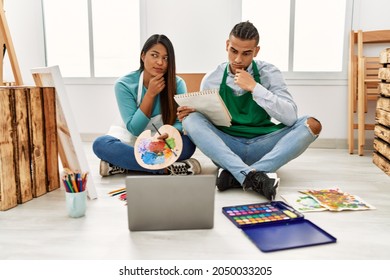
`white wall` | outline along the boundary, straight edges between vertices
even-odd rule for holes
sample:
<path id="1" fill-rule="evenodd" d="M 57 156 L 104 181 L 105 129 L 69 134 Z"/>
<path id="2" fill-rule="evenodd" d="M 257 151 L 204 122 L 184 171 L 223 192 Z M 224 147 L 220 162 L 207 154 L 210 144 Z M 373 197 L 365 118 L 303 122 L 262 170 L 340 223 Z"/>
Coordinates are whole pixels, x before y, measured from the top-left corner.
<path id="1" fill-rule="evenodd" d="M 152 33 L 163 33 L 168 35 L 174 43 L 177 56 L 177 64 L 178 72 L 204 72 L 215 65 L 209 65 L 209 61 L 215 61 L 215 57 L 222 62 L 226 59 L 225 41 L 232 26 L 240 20 L 240 1 L 232 0 L 196 0 L 191 2 L 180 0 L 141 0 L 142 8 L 148 15 L 140 20 L 143 25 L 141 32 L 142 42 Z M 300 115 L 310 114 L 320 119 L 323 125 L 323 131 L 319 140 L 324 140 L 334 141 L 329 146 L 339 146 L 342 142 L 346 147 L 347 129 L 347 80 L 335 81 L 328 83 L 311 83 L 307 81 L 286 80 L 298 106 Z M 30 68 L 44 66 L 44 48 L 41 17 L 41 0 L 5 0 L 6 14 L 23 77 L 26 84 L 32 83 L 32 78 L 29 72 Z M 118 115 L 113 90 L 113 80 L 97 84 L 85 84 L 66 79 L 66 86 L 75 119 L 80 132 L 84 137 L 91 135 L 95 136 L 106 132 L 113 119 Z M 388 12 L 390 8 L 390 0 L 355 0 L 352 27 L 354 29 L 372 30 L 379 29 L 390 29 L 390 22 L 388 18 Z M 190 55 L 197 55 L 199 58 L 190 68 L 186 62 Z M 194 42 L 194 48 L 190 49 L 182 47 L 188 40 Z M 212 30 L 213 37 L 206 37 L 205 28 Z M 372 49 L 373 54 L 378 54 L 378 49 Z"/>
<path id="2" fill-rule="evenodd" d="M 390 5 L 390 1 L 386 0 L 355 0 L 354 11 L 354 16 L 352 24 L 352 28 L 355 30 L 373 30 L 390 29 L 390 20 L 389 15 Z M 376 44 L 365 49 L 365 55 L 370 56 L 377 56 L 381 50 L 390 45 L 386 44 Z"/>
<path id="3" fill-rule="evenodd" d="M 192 73 L 200 73 L 209 71 L 216 67 L 215 62 L 223 61 L 226 59 L 225 42 L 231 29 L 237 22 L 241 21 L 241 1 L 233 0 L 196 0 L 192 1 L 168 0 L 149 0 L 141 2 L 147 18 L 141 18 L 141 23 L 144 27 L 141 33 L 143 37 L 142 44 L 151 35 L 157 33 L 163 33 L 168 36 L 174 45 L 176 57 L 177 68 L 177 72 Z M 188 49 L 188 42 L 193 42 L 194 49 Z M 188 59 L 193 56 L 199 59 Z"/>
<path id="4" fill-rule="evenodd" d="M 36 67 L 45 66 L 44 39 L 42 24 L 42 9 L 40 0 L 4 0 L 4 9 L 6 18 L 9 28 L 24 84 L 33 84 L 33 79 L 30 73 L 30 69 Z M 10 65 L 7 53 L 4 62 L 4 81 L 14 81 L 14 77 Z"/>

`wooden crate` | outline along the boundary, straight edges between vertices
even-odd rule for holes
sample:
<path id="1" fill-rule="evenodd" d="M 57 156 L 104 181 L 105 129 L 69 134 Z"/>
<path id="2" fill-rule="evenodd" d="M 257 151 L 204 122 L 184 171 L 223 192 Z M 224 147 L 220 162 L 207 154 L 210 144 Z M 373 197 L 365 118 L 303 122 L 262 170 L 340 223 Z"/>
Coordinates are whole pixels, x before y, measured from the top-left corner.
<path id="1" fill-rule="evenodd" d="M 380 92 L 380 96 L 377 101 L 376 112 L 376 122 L 374 130 L 375 137 L 373 145 L 374 145 L 373 162 L 375 164 L 382 170 L 387 174 L 390 175 L 390 69 L 389 67 L 390 49 L 387 49 L 381 53 L 380 57 L 380 61 L 383 65 L 383 68 L 380 69 L 378 76 L 381 81 L 379 86 Z"/>
<path id="2" fill-rule="evenodd" d="M 0 90 L 0 160 L 0 210 L 5 210 L 17 206 L 16 178 L 14 160 L 14 139 L 15 135 L 13 132 L 13 120 L 14 106 L 13 96 L 9 90 Z"/>
<path id="3" fill-rule="evenodd" d="M 1 110 L 0 119 L 0 210 L 6 210 L 28 201 L 60 187 L 59 169 L 58 162 L 58 149 L 56 115 L 56 97 L 54 88 L 30 87 L 0 87 L 0 106 Z"/>

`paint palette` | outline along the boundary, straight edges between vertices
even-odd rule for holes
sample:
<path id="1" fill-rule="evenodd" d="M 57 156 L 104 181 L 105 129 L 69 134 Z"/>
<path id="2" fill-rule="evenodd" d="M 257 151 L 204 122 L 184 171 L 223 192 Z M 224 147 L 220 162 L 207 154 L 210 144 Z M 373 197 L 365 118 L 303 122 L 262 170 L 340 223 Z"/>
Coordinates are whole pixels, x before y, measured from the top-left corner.
<path id="1" fill-rule="evenodd" d="M 181 153 L 183 148 L 183 144 L 181 136 L 178 130 L 174 127 L 170 125 L 164 125 L 159 128 L 157 132 L 153 136 L 151 130 L 146 130 L 139 135 L 135 143 L 134 150 L 135 157 L 139 165 L 147 169 L 154 170 L 162 169 L 167 167 L 175 162 L 179 157 Z M 158 139 L 159 135 L 164 133 L 168 133 L 168 138 L 164 140 Z"/>
<path id="2" fill-rule="evenodd" d="M 271 202 L 260 203 L 223 207 L 222 210 L 223 214 L 245 233 L 248 237 L 262 252 L 267 252 L 311 246 L 332 243 L 336 243 L 336 238 L 308 220 L 304 218 L 303 214 L 297 211 L 292 207 L 281 201 L 273 201 Z"/>
<path id="3" fill-rule="evenodd" d="M 262 224 L 280 222 L 285 222 L 297 219 L 302 219 L 303 215 L 283 202 L 274 202 L 260 203 L 227 207 L 223 207 L 223 213 L 238 227 L 244 227 L 257 225 Z"/>

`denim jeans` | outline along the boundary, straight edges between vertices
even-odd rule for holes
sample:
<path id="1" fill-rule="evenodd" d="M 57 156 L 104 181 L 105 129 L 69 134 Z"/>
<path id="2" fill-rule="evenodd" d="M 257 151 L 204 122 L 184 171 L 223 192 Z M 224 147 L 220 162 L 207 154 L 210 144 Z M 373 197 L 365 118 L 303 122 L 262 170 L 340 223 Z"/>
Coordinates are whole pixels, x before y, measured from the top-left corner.
<path id="1" fill-rule="evenodd" d="M 199 149 L 219 167 L 227 170 L 242 184 L 245 179 L 245 175 L 240 172 L 248 173 L 252 170 L 256 170 L 266 172 L 274 172 L 288 162 L 297 157 L 306 150 L 309 145 L 319 136 L 314 135 L 307 125 L 308 116 L 300 117 L 293 126 L 285 127 L 272 133 L 248 139 L 247 138 L 232 136 L 223 132 L 218 129 L 206 118 L 201 114 L 197 112 L 193 112 L 186 117 L 183 121 L 183 129 Z"/>
<path id="2" fill-rule="evenodd" d="M 134 147 L 122 142 L 118 139 L 112 136 L 105 135 L 99 137 L 94 141 L 93 146 L 93 150 L 97 157 L 116 166 L 118 166 L 127 170 L 136 171 L 140 171 L 147 172 L 155 174 L 163 174 L 163 170 L 152 170 L 146 169 L 140 166 L 137 162 L 134 153 Z M 196 147 L 189 138 L 188 136 L 182 134 L 183 148 L 182 152 L 179 157 L 178 161 L 184 160 L 190 158 L 195 151 Z"/>

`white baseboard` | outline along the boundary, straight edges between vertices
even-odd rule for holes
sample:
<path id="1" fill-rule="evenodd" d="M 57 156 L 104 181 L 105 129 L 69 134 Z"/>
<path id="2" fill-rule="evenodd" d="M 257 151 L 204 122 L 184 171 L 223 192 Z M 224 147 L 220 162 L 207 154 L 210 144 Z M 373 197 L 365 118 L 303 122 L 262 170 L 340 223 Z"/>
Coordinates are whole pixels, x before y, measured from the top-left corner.
<path id="1" fill-rule="evenodd" d="M 80 133 L 81 140 L 84 142 L 92 142 L 97 138 L 100 136 L 104 135 L 103 134 L 93 133 Z"/>
<path id="2" fill-rule="evenodd" d="M 322 138 L 318 138 L 317 140 L 310 145 L 310 148 L 332 149 L 348 149 L 348 143 L 347 139 L 334 139 L 328 138 L 324 139 Z M 81 133 L 81 138 L 83 142 L 92 142 L 98 137 L 102 135 L 103 134 L 93 133 Z M 368 150 L 373 150 L 373 139 L 366 139 L 365 149 Z M 357 146 L 357 141 L 355 144 L 355 150 Z"/>
<path id="3" fill-rule="evenodd" d="M 312 148 L 335 149 L 348 149 L 348 140 L 346 139 L 331 139 L 329 138 L 325 139 L 319 138 L 309 146 Z M 373 139 L 366 139 L 365 148 L 365 150 L 373 150 Z M 356 140 L 354 144 L 355 150 L 356 150 L 358 146 Z"/>

